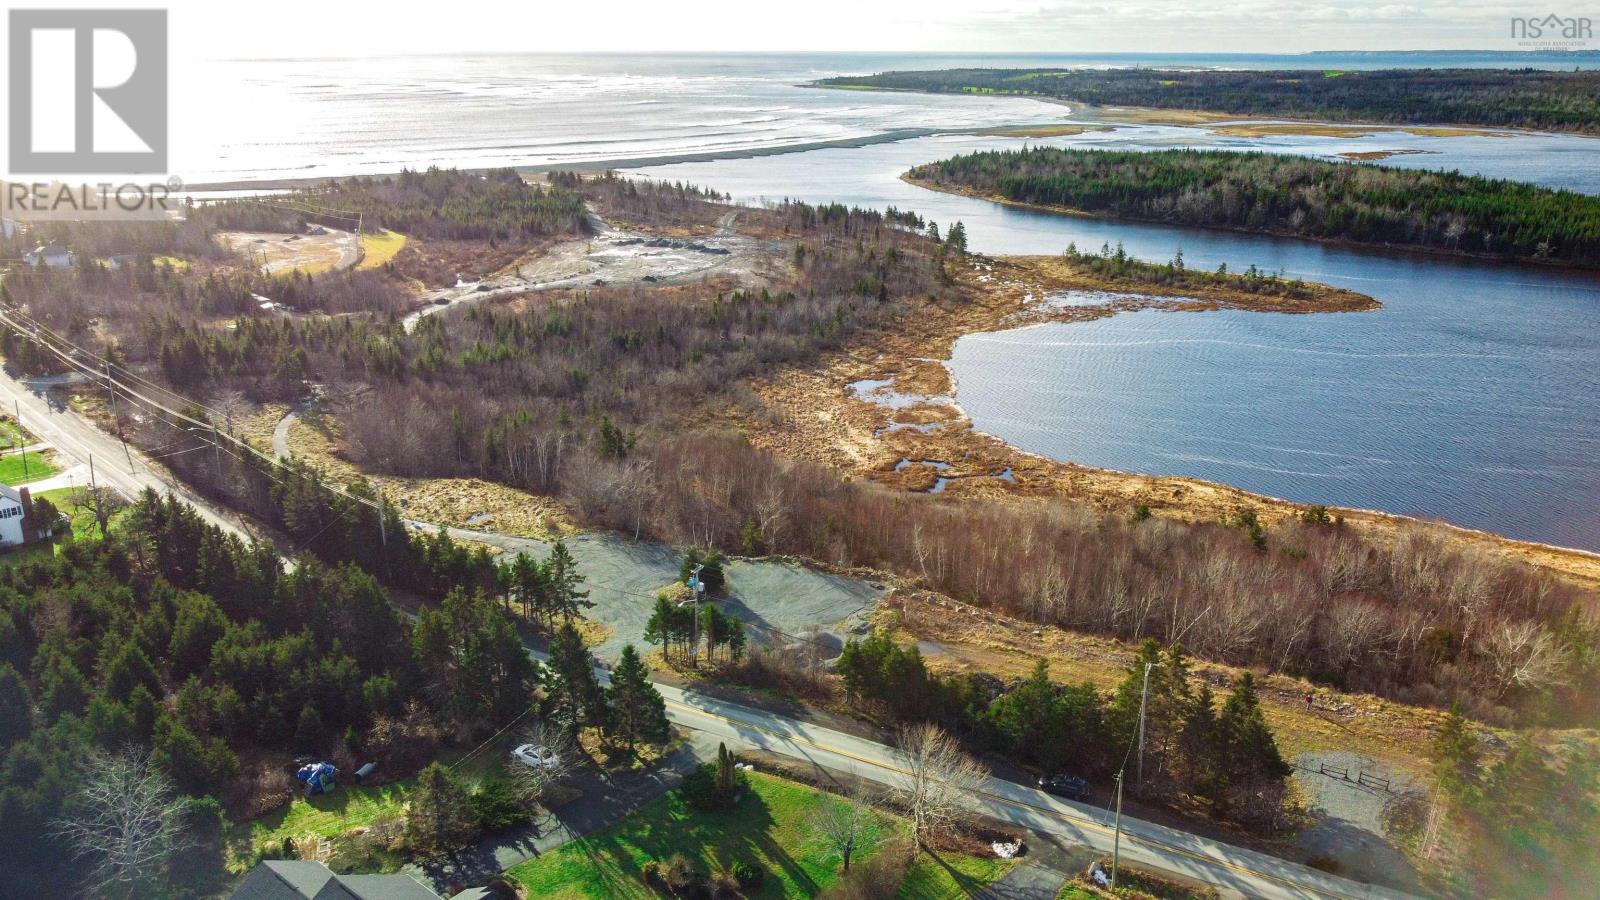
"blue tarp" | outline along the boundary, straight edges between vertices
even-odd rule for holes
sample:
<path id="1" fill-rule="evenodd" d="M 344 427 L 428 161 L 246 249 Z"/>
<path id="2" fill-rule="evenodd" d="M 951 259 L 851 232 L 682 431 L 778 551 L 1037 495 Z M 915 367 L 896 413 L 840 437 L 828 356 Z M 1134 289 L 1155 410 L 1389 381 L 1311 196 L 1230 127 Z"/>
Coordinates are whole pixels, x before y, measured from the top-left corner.
<path id="1" fill-rule="evenodd" d="M 313 796 L 330 791 L 336 786 L 337 778 L 337 768 L 330 763 L 326 762 L 306 764 L 296 772 L 296 779 L 306 784 L 306 796 Z"/>

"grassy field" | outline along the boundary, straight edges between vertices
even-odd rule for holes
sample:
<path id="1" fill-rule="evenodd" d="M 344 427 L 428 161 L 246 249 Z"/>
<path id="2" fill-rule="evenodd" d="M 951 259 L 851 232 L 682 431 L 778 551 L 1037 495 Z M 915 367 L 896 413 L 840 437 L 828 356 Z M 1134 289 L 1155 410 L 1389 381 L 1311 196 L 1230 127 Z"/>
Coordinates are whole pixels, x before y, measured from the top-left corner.
<path id="1" fill-rule="evenodd" d="M 0 457 L 0 483 L 16 486 L 44 479 L 58 473 L 59 469 L 54 465 L 53 454 L 34 452 L 23 452 Z"/>
<path id="2" fill-rule="evenodd" d="M 658 895 L 642 881 L 641 871 L 646 861 L 664 861 L 681 852 L 704 872 L 725 871 L 738 862 L 762 866 L 768 875 L 761 889 L 750 896 L 764 898 L 812 897 L 838 879 L 839 858 L 817 842 L 811 822 L 820 809 L 844 802 L 832 795 L 789 781 L 753 772 L 750 792 L 734 810 L 706 814 L 689 809 L 675 792 L 656 800 L 609 828 L 514 868 L 508 873 L 534 896 L 551 900 L 577 900 L 581 898 L 653 898 Z M 912 868 L 902 897 L 962 897 L 972 885 L 984 884 L 1004 870 L 1007 863 L 948 855 L 943 866 L 932 860 Z M 904 837 L 908 826 L 903 820 L 885 814 L 879 818 L 884 838 Z"/>
<path id="3" fill-rule="evenodd" d="M 407 241 L 407 236 L 386 229 L 382 234 L 361 234 L 360 239 L 362 258 L 357 268 L 362 270 L 379 268 L 393 259 L 405 245 Z"/>

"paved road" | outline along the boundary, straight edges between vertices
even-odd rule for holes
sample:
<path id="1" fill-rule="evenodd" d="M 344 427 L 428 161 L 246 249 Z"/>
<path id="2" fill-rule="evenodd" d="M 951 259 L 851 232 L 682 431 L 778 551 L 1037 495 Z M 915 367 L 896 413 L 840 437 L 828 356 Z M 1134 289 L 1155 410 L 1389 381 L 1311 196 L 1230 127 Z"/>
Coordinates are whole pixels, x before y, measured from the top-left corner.
<path id="1" fill-rule="evenodd" d="M 1065 874 L 1029 861 L 1014 868 L 1000 879 L 976 894 L 976 900 L 1055 900 L 1068 878 Z"/>
<path id="2" fill-rule="evenodd" d="M 1252 897 L 1402 898 L 1408 895 L 1354 882 L 1291 862 L 1125 816 L 1123 820 L 1123 854 L 1131 862 L 1212 884 L 1230 894 Z M 666 685 L 659 685 L 673 723 L 743 747 L 753 748 L 897 787 L 904 782 L 904 760 L 899 752 L 883 744 Z M 243 536 L 246 532 L 233 516 L 167 479 L 159 469 L 135 451 L 124 455 L 124 445 L 69 410 L 58 411 L 6 373 L 0 371 L 0 402 L 21 411 L 23 425 L 64 454 L 86 464 L 93 456 L 102 482 L 131 497 L 148 486 L 191 502 L 207 520 Z M 1103 810 L 1061 800 L 1012 782 L 992 778 L 972 801 L 972 809 L 988 817 L 1103 851 L 1110 851 L 1113 831 Z M 452 533 L 512 549 L 526 539 L 452 529 Z"/>
<path id="3" fill-rule="evenodd" d="M 608 777 L 593 771 L 586 771 L 572 783 L 583 795 L 524 826 L 486 836 L 469 848 L 405 867 L 402 871 L 432 883 L 446 897 L 452 884 L 482 884 L 503 871 L 608 826 L 675 787 L 700 761 L 716 757 L 716 741 L 708 736 L 698 734 L 652 771 Z"/>
<path id="4" fill-rule="evenodd" d="M 1405 898 L 1406 894 L 1362 884 L 1281 859 L 1124 816 L 1121 854 L 1129 863 L 1211 884 L 1227 895 L 1269 898 Z M 757 749 L 881 783 L 892 788 L 903 786 L 906 775 L 903 755 L 880 743 L 660 684 L 672 722 L 744 747 Z M 1109 815 L 1104 810 L 1063 800 L 1012 782 L 991 778 L 972 800 L 972 810 L 990 818 L 1110 853 L 1114 834 Z"/>
<path id="5" fill-rule="evenodd" d="M 20 408 L 22 426 L 54 447 L 59 455 L 86 466 L 93 460 L 97 483 L 111 488 L 125 497 L 134 498 L 148 486 L 165 495 L 177 496 L 190 504 L 209 522 L 249 540 L 252 536 L 239 517 L 215 506 L 178 482 L 138 450 L 124 444 L 67 408 L 54 408 L 42 394 L 36 394 L 8 372 L 0 370 L 0 406 L 15 415 Z"/>

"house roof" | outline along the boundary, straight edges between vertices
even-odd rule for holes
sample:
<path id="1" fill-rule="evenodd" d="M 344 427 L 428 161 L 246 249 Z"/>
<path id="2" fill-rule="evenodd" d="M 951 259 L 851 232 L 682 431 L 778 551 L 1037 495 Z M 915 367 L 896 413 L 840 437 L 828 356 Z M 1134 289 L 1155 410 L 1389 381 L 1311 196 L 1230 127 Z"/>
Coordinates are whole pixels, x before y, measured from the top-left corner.
<path id="1" fill-rule="evenodd" d="M 20 491 L 16 488 L 0 483 L 0 498 L 16 502 L 21 504 L 21 496 Z"/>
<path id="2" fill-rule="evenodd" d="M 336 875 L 320 862 L 300 860 L 265 860 L 250 871 L 230 896 L 230 900 L 440 900 L 439 896 L 423 884 L 406 875 Z"/>

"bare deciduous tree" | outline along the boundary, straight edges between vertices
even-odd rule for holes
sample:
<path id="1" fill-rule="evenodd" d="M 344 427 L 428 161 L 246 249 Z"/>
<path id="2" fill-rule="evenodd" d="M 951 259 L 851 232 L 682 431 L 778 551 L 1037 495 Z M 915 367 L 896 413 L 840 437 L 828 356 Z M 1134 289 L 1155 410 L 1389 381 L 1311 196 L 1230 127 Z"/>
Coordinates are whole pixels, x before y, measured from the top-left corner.
<path id="1" fill-rule="evenodd" d="M 915 836 L 919 843 L 925 843 L 931 836 L 952 831 L 972 797 L 988 777 L 988 772 L 978 761 L 961 749 L 954 738 L 936 725 L 923 723 L 902 727 L 897 734 L 897 743 L 906 758 L 900 793 L 912 821 Z"/>
<path id="2" fill-rule="evenodd" d="M 71 844 L 74 856 L 88 866 L 84 876 L 84 887 L 93 894 L 128 896 L 161 880 L 168 861 L 184 844 L 179 815 L 182 805 L 166 777 L 151 767 L 147 752 L 131 748 L 116 753 L 94 752 L 87 758 L 83 784 L 69 802 L 66 814 L 55 823 L 57 833 Z"/>
<path id="3" fill-rule="evenodd" d="M 210 404 L 213 409 L 222 414 L 224 420 L 222 424 L 225 429 L 231 433 L 239 421 L 253 409 L 253 405 L 241 391 L 231 388 L 218 391 L 212 398 Z"/>
<path id="4" fill-rule="evenodd" d="M 866 781 L 858 779 L 838 802 L 824 803 L 813 815 L 811 823 L 817 842 L 827 850 L 841 857 L 843 871 L 849 872 L 853 858 L 858 854 L 870 851 L 879 841 L 882 831 L 880 818 L 874 813 L 875 793 Z"/>
<path id="5" fill-rule="evenodd" d="M 1537 623 L 1524 620 L 1501 623 L 1487 632 L 1483 648 L 1493 670 L 1498 694 L 1503 695 L 1513 689 L 1533 689 L 1550 688 L 1565 682 L 1567 659 L 1554 635 Z"/>
<path id="6" fill-rule="evenodd" d="M 575 772 L 580 765 L 580 752 L 569 731 L 551 723 L 536 721 L 524 730 L 520 743 L 533 745 L 544 748 L 552 756 L 549 765 L 533 767 L 514 760 L 509 768 L 511 781 L 519 797 L 529 805 L 537 805 L 548 798 L 550 790 Z"/>

